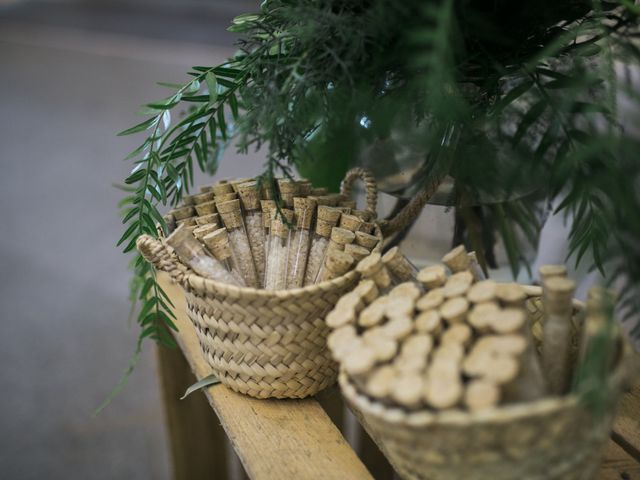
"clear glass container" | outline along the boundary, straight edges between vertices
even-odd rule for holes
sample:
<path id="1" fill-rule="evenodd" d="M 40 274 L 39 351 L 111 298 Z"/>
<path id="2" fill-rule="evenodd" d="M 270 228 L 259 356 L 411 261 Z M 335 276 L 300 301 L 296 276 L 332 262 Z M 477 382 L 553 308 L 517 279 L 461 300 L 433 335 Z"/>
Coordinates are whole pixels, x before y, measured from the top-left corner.
<path id="1" fill-rule="evenodd" d="M 250 247 L 258 278 L 259 286 L 264 286 L 266 264 L 265 239 L 265 230 L 263 224 L 263 215 L 260 202 L 260 192 L 257 181 L 251 181 L 237 185 L 238 192 L 245 214 L 244 220 L 246 227 Z"/>
<path id="2" fill-rule="evenodd" d="M 316 201 L 310 198 L 294 197 L 294 212 L 295 226 L 288 254 L 287 288 L 295 288 L 302 287 L 304 283 L 305 273 L 310 251 L 311 230 L 316 208 Z"/>
<path id="3" fill-rule="evenodd" d="M 185 226 L 179 226 L 167 239 L 167 244 L 171 246 L 180 260 L 200 276 L 214 280 L 235 285 L 243 285 L 234 276 L 230 275 L 226 267 L 217 259 L 209 255 L 205 248 L 193 235 Z"/>
<path id="4" fill-rule="evenodd" d="M 393 283 L 397 284 L 412 281 L 416 281 L 416 278 L 418 271 L 417 267 L 404 256 L 400 251 L 398 247 L 393 247 L 383 255 L 382 260 L 392 277 Z"/>
<path id="5" fill-rule="evenodd" d="M 237 258 L 234 256 L 233 251 L 230 246 L 228 234 L 225 228 L 220 228 L 202 237 L 202 240 L 206 247 L 223 266 L 225 270 L 234 280 L 237 285 L 242 286 L 247 286 L 238 267 Z"/>
<path id="6" fill-rule="evenodd" d="M 274 210 L 272 217 L 269 239 L 269 249 L 267 259 L 265 282 L 265 289 L 270 290 L 279 290 L 286 289 L 287 282 L 288 252 L 292 234 L 291 226 L 293 219 L 293 211 L 288 209 L 281 209 L 280 211 Z"/>
<path id="7" fill-rule="evenodd" d="M 223 202 L 217 204 L 218 211 L 227 230 L 229 237 L 230 246 L 236 260 L 238 268 L 243 278 L 245 283 L 248 287 L 259 288 L 259 282 L 245 226 L 241 211 L 240 201 L 237 199 Z"/>
<path id="8" fill-rule="evenodd" d="M 266 267 L 269 249 L 269 245 L 271 222 L 272 217 L 274 212 L 276 208 L 276 201 L 269 199 L 261 200 L 261 205 L 263 225 L 264 243 L 265 271 L 265 278 L 262 284 L 263 288 L 266 284 Z M 263 187 L 263 196 L 265 191 Z"/>
<path id="9" fill-rule="evenodd" d="M 331 235 L 329 240 L 329 244 L 326 249 L 324 257 L 322 261 L 322 265 L 315 279 L 315 283 L 319 283 L 321 278 L 324 276 L 324 271 L 327 266 L 327 259 L 332 251 L 344 251 L 346 245 L 354 242 L 355 236 L 354 232 L 338 227 L 334 227 L 331 232 Z"/>
<path id="10" fill-rule="evenodd" d="M 314 283 L 322 264 L 328 246 L 332 228 L 337 225 L 341 215 L 341 211 L 326 205 L 319 205 L 317 209 L 317 217 L 315 231 L 313 235 L 305 274 L 304 285 L 306 286 Z"/>

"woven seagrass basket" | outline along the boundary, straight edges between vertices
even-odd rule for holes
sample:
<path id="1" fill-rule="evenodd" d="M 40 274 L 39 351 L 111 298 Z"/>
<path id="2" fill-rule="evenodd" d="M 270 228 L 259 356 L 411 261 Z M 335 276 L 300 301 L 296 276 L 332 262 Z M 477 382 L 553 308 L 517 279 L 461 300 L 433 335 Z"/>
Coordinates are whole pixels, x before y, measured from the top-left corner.
<path id="1" fill-rule="evenodd" d="M 329 330 L 324 319 L 340 297 L 353 288 L 359 275 L 354 271 L 327 282 L 296 289 L 273 291 L 233 286 L 203 278 L 179 262 L 173 252 L 160 240 L 147 236 L 140 236 L 137 245 L 142 255 L 158 269 L 167 272 L 182 287 L 186 295 L 187 313 L 195 328 L 204 354 L 214 373 L 222 383 L 234 390 L 258 398 L 301 398 L 313 395 L 335 382 L 338 370 L 326 345 L 326 340 Z M 375 217 L 377 200 L 376 183 L 371 173 L 359 167 L 348 172 L 342 184 L 341 193 L 349 196 L 354 181 L 359 178 L 365 184 L 367 208 Z M 420 211 L 414 201 L 410 210 L 405 209 L 390 222 L 379 222 L 376 226 L 376 235 L 382 240 L 382 230 L 399 229 Z M 382 248 L 381 240 L 376 249 Z"/>
<path id="2" fill-rule="evenodd" d="M 381 404 L 357 390 L 344 371 L 340 372 L 339 381 L 342 392 L 352 410 L 403 479 L 438 480 L 585 480 L 593 477 L 600 465 L 602 448 L 608 439 L 616 403 L 629 377 L 629 359 L 631 348 L 621 337 L 617 357 L 610 379 L 610 387 L 613 398 L 611 407 L 602 418 L 597 419 L 580 403 L 575 395 L 547 398 L 532 402 L 503 406 L 481 412 L 473 413 L 452 410 L 439 413 L 425 411 L 409 412 Z M 540 300 L 541 291 L 535 287 L 528 287 L 530 297 L 528 306 L 535 323 L 541 321 Z M 574 327 L 580 322 L 579 312 L 584 306 L 577 300 L 574 304 Z"/>

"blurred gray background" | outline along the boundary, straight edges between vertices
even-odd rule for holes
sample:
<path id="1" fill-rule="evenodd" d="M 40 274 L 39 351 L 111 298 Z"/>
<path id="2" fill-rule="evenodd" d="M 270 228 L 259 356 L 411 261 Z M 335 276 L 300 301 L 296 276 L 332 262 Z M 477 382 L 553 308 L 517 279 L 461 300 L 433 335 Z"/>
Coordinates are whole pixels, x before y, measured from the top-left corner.
<path id="1" fill-rule="evenodd" d="M 97 418 L 91 414 L 117 383 L 133 352 L 138 330 L 127 322 L 129 310 L 127 258 L 114 246 L 122 230 L 116 206 L 122 194 L 111 185 L 122 180 L 132 166 L 121 159 L 141 141 L 138 137 L 116 137 L 115 133 L 140 121 L 134 112 L 144 103 L 164 97 L 168 91 L 154 82 L 183 82 L 189 66 L 216 64 L 233 52 L 234 37 L 225 30 L 234 15 L 256 9 L 258 2 L 239 0 L 0 0 L 0 203 L 2 210 L 2 233 L 0 237 L 0 297 L 3 329 L 0 335 L 0 377 L 3 387 L 0 399 L 0 477 L 10 479 L 169 479 L 170 461 L 152 346 L 148 345 L 127 387 Z M 450 247 L 453 215 L 442 207 L 427 208 L 403 247 L 419 264 L 440 258 Z M 231 147 L 223 158 L 219 177 L 252 176 L 260 170 L 263 160 L 259 153 L 239 157 Z M 550 226 L 546 262 L 563 260 L 562 225 Z M 391 207 L 390 198 L 382 198 L 382 211 Z M 494 273 L 498 278 L 508 276 L 506 268 Z M 195 185 L 212 181 L 200 175 Z"/>
<path id="2" fill-rule="evenodd" d="M 2 332 L 0 336 L 0 477 L 8 479 L 158 479 L 169 478 L 169 456 L 156 376 L 154 351 L 149 344 L 126 389 L 95 419 L 91 414 L 117 383 L 134 350 L 137 328 L 126 323 L 129 309 L 127 259 L 114 247 L 122 229 L 116 206 L 121 194 L 111 185 L 122 181 L 131 166 L 121 160 L 141 139 L 116 137 L 115 133 L 139 121 L 135 114 L 140 104 L 166 96 L 167 90 L 154 84 L 158 81 L 182 82 L 187 68 L 196 64 L 215 64 L 231 53 L 234 39 L 225 28 L 236 14 L 256 9 L 256 2 L 238 1 L 145 0 L 15 1 L 0 0 L 0 199 L 3 220 L 0 248 Z M 221 168 L 221 176 L 240 176 L 261 168 L 260 156 L 235 157 L 231 148 Z"/>

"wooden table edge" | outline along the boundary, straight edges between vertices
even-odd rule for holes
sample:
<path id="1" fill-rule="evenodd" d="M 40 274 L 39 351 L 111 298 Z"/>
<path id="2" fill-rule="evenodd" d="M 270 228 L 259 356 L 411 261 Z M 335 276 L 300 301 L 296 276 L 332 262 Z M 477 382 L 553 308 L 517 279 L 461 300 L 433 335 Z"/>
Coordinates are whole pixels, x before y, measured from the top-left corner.
<path id="1" fill-rule="evenodd" d="M 372 476 L 319 404 L 315 399 L 291 400 L 258 400 L 234 392 L 222 385 L 217 385 L 204 390 L 207 400 L 215 412 L 249 476 L 254 480 L 281 479 L 353 479 L 372 480 Z M 158 281 L 174 303 L 175 322 L 179 331 L 175 333 L 176 340 L 198 381 L 209 375 L 211 370 L 204 357 L 194 330 L 187 316 L 184 295 L 180 287 L 172 283 L 166 274 L 158 273 Z"/>
<path id="2" fill-rule="evenodd" d="M 347 478 L 356 480 L 373 478 L 359 458 L 315 399 L 293 400 L 258 400 L 233 392 L 224 386 L 218 385 L 204 389 L 204 394 L 217 416 L 250 477 L 257 480 L 289 477 L 315 479 Z M 640 385 L 636 385 L 624 398 L 613 428 L 612 439 L 607 447 L 603 463 L 597 478 L 601 480 L 624 478 L 623 473 L 640 474 L 640 429 L 623 428 L 633 419 L 634 427 L 640 423 L 640 416 L 630 416 L 640 411 Z M 161 272 L 157 274 L 159 283 L 175 304 L 176 324 L 179 330 L 174 335 L 181 351 L 198 381 L 210 374 L 211 370 L 203 356 L 193 327 L 187 316 L 184 295 L 180 287 L 172 283 L 167 275 Z M 284 454 L 289 458 L 270 457 L 274 452 L 268 448 L 264 451 L 266 439 L 272 442 L 282 442 Z M 296 428 L 296 422 L 302 419 L 314 424 L 317 434 L 309 437 L 307 429 Z"/>

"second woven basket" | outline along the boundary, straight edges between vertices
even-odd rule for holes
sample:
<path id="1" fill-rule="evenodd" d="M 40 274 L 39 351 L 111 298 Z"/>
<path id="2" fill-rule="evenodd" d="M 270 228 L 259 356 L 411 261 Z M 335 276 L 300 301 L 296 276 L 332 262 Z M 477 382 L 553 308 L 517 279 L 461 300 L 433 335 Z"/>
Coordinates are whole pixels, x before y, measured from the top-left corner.
<path id="1" fill-rule="evenodd" d="M 602 448 L 608 440 L 616 402 L 629 377 L 629 343 L 620 337 L 619 354 L 610 378 L 611 407 L 600 418 L 596 418 L 574 395 L 550 397 L 532 402 L 508 405 L 472 413 L 459 410 L 436 412 L 424 410 L 414 412 L 392 407 L 375 400 L 358 390 L 345 371 L 340 373 L 340 387 L 351 409 L 403 479 L 420 480 L 584 480 L 592 478 L 600 465 Z M 530 287 L 529 309 L 535 322 L 541 318 L 541 289 Z M 581 302 L 575 302 L 574 316 L 583 308 Z"/>

